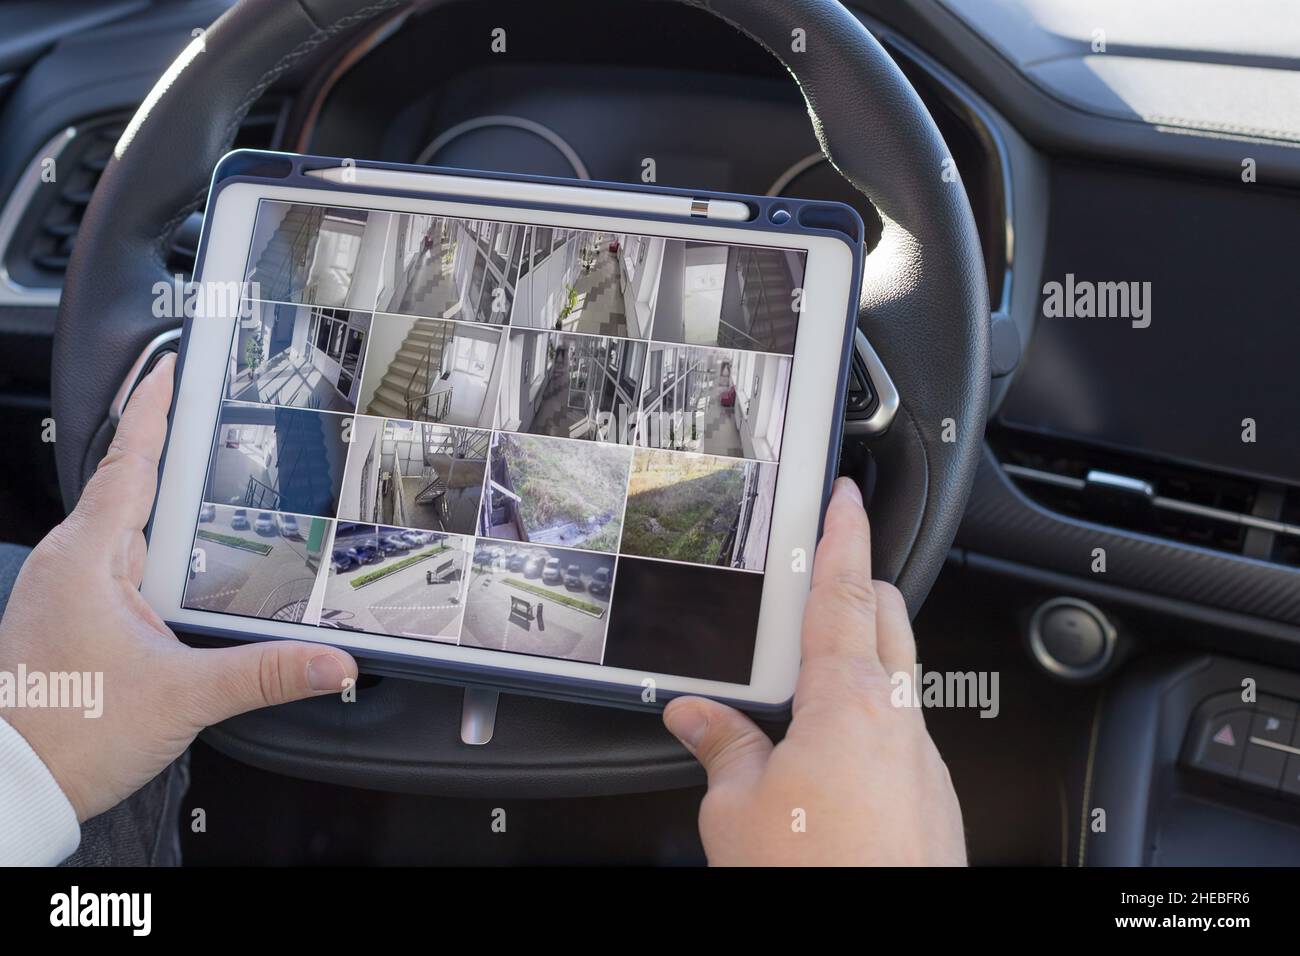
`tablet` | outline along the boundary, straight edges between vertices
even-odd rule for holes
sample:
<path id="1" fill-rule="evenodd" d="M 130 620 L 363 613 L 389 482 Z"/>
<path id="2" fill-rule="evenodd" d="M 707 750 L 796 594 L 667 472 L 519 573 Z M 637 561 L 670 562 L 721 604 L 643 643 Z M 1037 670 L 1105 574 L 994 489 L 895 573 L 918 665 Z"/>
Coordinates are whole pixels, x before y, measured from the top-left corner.
<path id="1" fill-rule="evenodd" d="M 338 645 L 355 654 L 363 670 L 633 706 L 658 706 L 683 693 L 709 695 L 758 712 L 787 709 L 798 672 L 801 622 L 821 520 L 837 464 L 862 254 L 862 223 L 848 206 L 238 151 L 224 158 L 214 175 L 194 283 L 187 286 L 178 383 L 149 540 L 142 595 L 178 633 L 244 641 L 290 637 Z"/>

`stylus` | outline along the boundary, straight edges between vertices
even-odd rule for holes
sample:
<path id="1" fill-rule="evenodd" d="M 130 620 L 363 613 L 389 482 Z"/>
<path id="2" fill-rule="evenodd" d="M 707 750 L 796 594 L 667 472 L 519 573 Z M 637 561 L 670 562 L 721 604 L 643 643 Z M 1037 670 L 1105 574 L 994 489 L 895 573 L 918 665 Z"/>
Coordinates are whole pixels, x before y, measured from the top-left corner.
<path id="1" fill-rule="evenodd" d="M 751 209 L 741 201 L 666 195 L 594 188 L 547 185 L 533 183 L 343 166 L 305 171 L 306 175 L 341 184 L 477 198 L 487 195 L 501 200 L 566 205 L 617 212 L 645 213 L 678 217 L 741 222 L 751 220 Z"/>

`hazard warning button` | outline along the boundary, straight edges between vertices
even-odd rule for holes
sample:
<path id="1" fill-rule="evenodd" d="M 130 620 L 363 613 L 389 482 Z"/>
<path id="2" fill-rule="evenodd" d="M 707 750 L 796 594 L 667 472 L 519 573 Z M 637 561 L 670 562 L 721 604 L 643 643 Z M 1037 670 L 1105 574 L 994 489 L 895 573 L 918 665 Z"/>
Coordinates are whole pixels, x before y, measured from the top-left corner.
<path id="1" fill-rule="evenodd" d="M 1196 768 L 1227 777 L 1237 778 L 1249 739 L 1252 714 L 1251 710 L 1241 709 L 1227 712 L 1218 712 L 1202 718 L 1197 745 L 1190 761 Z"/>

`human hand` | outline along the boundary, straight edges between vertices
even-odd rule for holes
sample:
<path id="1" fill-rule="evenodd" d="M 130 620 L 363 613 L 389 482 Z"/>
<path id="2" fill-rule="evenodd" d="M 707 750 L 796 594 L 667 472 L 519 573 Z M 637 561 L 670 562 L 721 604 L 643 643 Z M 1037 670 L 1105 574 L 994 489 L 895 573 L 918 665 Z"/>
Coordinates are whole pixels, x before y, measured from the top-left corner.
<path id="1" fill-rule="evenodd" d="M 708 771 L 708 790 L 700 808 L 700 835 L 710 864 L 718 865 L 966 865 L 966 854 L 960 808 L 946 767 L 926 729 L 920 709 L 892 705 L 890 674 L 913 671 L 917 653 L 905 604 L 896 587 L 871 578 L 869 525 L 858 489 L 849 479 L 837 480 L 813 566 L 813 580 L 803 622 L 801 667 L 787 736 L 776 746 L 749 718 L 728 706 L 699 698 L 675 698 L 664 711 L 665 724 Z"/>
<path id="2" fill-rule="evenodd" d="M 193 649 L 181 644 L 139 593 L 147 548 L 143 530 L 152 508 L 173 385 L 174 360 L 168 357 L 140 384 L 125 411 L 110 448 L 84 490 L 76 509 L 39 544 L 24 564 L 0 624 L 0 671 L 16 673 L 21 663 L 29 673 L 94 672 L 103 673 L 102 717 L 88 718 L 82 709 L 44 707 L 0 710 L 44 762 L 82 821 L 111 808 L 149 781 L 181 754 L 203 727 L 256 708 L 340 691 L 346 678 L 357 675 L 356 663 L 344 651 L 310 643 L 275 641 L 218 649 Z"/>

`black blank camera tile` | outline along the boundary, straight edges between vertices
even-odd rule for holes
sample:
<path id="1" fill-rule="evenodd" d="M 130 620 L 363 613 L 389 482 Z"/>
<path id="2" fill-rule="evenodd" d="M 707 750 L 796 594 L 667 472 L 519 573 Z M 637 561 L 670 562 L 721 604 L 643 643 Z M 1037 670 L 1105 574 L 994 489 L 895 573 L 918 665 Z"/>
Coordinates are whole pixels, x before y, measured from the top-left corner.
<path id="1" fill-rule="evenodd" d="M 608 666 L 743 684 L 749 683 L 764 579 L 760 574 L 724 569 L 621 557 L 618 564 L 604 662 Z"/>

